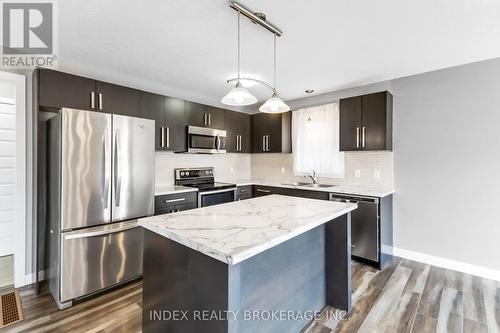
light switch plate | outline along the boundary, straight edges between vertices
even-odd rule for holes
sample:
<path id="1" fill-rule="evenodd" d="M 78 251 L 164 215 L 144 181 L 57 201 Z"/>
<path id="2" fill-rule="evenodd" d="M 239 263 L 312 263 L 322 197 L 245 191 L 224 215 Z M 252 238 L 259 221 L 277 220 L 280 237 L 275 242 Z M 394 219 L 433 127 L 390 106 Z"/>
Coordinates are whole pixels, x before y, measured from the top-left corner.
<path id="1" fill-rule="evenodd" d="M 361 176 L 361 171 L 359 169 L 355 169 L 354 172 L 354 177 L 356 178 L 360 178 Z"/>
<path id="2" fill-rule="evenodd" d="M 286 172 L 286 171 L 285 167 L 281 167 L 281 174 L 285 174 Z"/>
<path id="3" fill-rule="evenodd" d="M 234 173 L 234 169 L 232 166 L 230 169 L 230 173 L 233 174 Z"/>
<path id="4" fill-rule="evenodd" d="M 375 179 L 379 179 L 381 177 L 381 173 L 380 170 L 373 170 L 373 176 Z"/>

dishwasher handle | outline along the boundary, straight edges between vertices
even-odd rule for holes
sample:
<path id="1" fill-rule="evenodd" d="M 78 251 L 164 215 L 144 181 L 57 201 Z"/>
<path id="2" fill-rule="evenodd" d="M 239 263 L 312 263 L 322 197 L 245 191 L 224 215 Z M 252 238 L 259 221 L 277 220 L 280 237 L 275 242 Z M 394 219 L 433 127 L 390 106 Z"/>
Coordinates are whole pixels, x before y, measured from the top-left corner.
<path id="1" fill-rule="evenodd" d="M 380 199 L 375 197 L 359 196 L 343 195 L 334 193 L 330 193 L 330 201 L 340 202 L 347 203 L 360 203 L 360 202 L 378 205 Z"/>

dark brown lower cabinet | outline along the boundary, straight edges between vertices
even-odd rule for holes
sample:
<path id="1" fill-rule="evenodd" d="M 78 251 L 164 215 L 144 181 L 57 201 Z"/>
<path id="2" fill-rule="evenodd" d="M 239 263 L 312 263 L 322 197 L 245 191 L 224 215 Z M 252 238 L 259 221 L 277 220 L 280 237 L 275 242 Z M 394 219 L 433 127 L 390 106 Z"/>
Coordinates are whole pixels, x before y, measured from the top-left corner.
<path id="1" fill-rule="evenodd" d="M 187 210 L 197 208 L 197 191 L 187 192 L 162 195 L 155 196 L 155 215 L 165 214 Z"/>
<path id="2" fill-rule="evenodd" d="M 252 185 L 247 185 L 245 186 L 237 186 L 236 195 L 236 201 L 244 200 L 252 198 Z"/>
<path id="3" fill-rule="evenodd" d="M 253 194 L 254 197 L 259 197 L 267 195 L 275 194 L 307 198 L 322 200 L 329 200 L 329 193 L 325 192 L 310 190 L 295 189 L 291 188 L 274 187 L 270 186 L 254 185 Z"/>

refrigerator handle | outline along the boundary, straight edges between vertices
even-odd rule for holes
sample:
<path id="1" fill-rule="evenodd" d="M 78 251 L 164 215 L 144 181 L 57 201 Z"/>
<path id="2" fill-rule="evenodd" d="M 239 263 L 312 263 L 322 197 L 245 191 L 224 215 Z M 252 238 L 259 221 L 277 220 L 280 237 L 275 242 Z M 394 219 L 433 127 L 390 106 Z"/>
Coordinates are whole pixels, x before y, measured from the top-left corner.
<path id="1" fill-rule="evenodd" d="M 121 167 L 120 163 L 121 151 L 121 139 L 120 130 L 116 129 L 115 135 L 115 139 L 114 174 L 114 182 L 115 186 L 114 190 L 115 196 L 115 205 L 116 207 L 120 206 L 121 186 Z"/>
<path id="2" fill-rule="evenodd" d="M 118 223 L 117 226 L 109 227 L 111 226 L 105 226 L 97 228 L 93 228 L 93 230 L 89 231 L 81 231 L 79 230 L 74 232 L 64 233 L 63 239 L 66 240 L 84 238 L 99 236 L 107 235 L 109 234 L 121 232 L 139 227 L 137 220 L 135 220 L 128 223 Z"/>
<path id="3" fill-rule="evenodd" d="M 103 135 L 102 140 L 103 145 L 102 168 L 101 173 L 102 171 L 102 197 L 104 206 L 104 210 L 108 208 L 109 196 L 109 180 L 107 176 L 108 175 L 107 171 L 107 167 L 106 163 L 107 159 L 106 142 L 106 135 Z"/>

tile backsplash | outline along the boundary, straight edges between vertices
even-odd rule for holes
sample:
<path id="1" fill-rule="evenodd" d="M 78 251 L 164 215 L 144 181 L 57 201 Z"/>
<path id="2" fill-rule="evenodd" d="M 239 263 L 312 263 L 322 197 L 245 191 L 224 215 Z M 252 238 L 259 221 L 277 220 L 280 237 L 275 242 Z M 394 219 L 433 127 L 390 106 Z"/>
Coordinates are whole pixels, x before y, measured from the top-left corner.
<path id="1" fill-rule="evenodd" d="M 304 181 L 303 177 L 293 175 L 293 154 L 235 154 L 231 153 L 218 155 L 188 154 L 177 154 L 169 152 L 157 152 L 155 166 L 156 186 L 174 184 L 174 169 L 184 167 L 205 167 L 210 166 L 215 167 L 216 180 L 263 179 L 279 181 Z M 393 187 L 393 152 L 379 151 L 375 152 L 345 152 L 345 178 L 330 178 L 320 177 L 320 182 L 331 184 L 348 184 L 366 186 L 372 186 Z M 375 173 L 379 173 L 378 178 L 374 177 Z M 359 177 L 355 176 L 357 172 Z"/>
<path id="2" fill-rule="evenodd" d="M 215 167 L 215 178 L 220 180 L 227 179 L 250 179 L 251 175 L 250 168 L 250 154 L 199 154 L 178 154 L 170 152 L 156 152 L 155 157 L 155 182 L 156 186 L 170 185 L 174 183 L 174 168 L 197 167 Z"/>
<path id="3" fill-rule="evenodd" d="M 345 153 L 345 173 L 344 178 L 333 178 L 319 177 L 320 182 L 331 184 L 348 184 L 366 186 L 372 186 L 393 187 L 393 152 L 378 151 L 376 152 L 349 152 Z M 293 154 L 252 154 L 251 161 L 251 176 L 255 179 L 262 179 L 286 181 L 302 181 L 305 179 L 301 176 L 294 176 L 293 171 Z M 379 173 L 377 178 L 374 177 L 375 172 Z M 355 177 L 357 172 L 359 177 Z"/>

